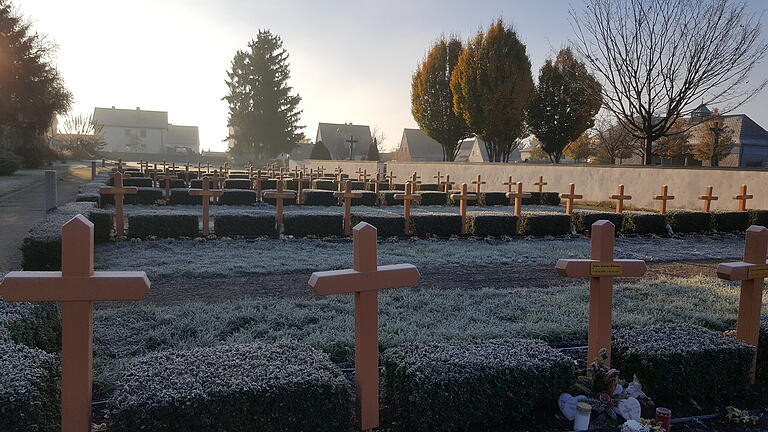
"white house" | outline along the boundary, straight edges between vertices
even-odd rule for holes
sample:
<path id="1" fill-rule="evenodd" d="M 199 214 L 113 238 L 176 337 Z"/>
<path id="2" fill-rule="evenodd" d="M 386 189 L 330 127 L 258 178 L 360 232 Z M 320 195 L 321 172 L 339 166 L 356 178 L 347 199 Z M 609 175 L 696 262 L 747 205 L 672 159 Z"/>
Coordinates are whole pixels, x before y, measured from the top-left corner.
<path id="1" fill-rule="evenodd" d="M 164 111 L 152 111 L 137 109 L 118 109 L 113 106 L 112 108 L 102 108 L 98 107 L 94 108 L 93 120 L 103 127 L 102 131 L 106 144 L 103 150 L 112 152 L 153 153 L 199 152 L 199 132 L 197 126 L 186 126 L 172 125 L 168 123 L 168 113 Z"/>

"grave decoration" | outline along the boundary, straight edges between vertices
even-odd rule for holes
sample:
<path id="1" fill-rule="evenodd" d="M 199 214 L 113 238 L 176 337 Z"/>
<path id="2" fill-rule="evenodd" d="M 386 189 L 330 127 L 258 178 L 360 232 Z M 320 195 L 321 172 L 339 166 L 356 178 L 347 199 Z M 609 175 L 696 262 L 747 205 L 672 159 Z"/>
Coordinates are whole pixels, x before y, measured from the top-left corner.
<path id="1" fill-rule="evenodd" d="M 537 186 L 537 192 L 541 194 L 542 192 L 543 194 L 543 187 L 548 184 L 548 183 L 543 180 L 543 176 L 539 176 L 538 181 L 533 184 L 536 186 Z"/>
<path id="2" fill-rule="evenodd" d="M 207 236 L 210 234 L 209 227 L 209 204 L 212 197 L 220 197 L 223 193 L 223 191 L 219 189 L 214 190 L 210 189 L 210 179 L 206 176 L 202 181 L 202 189 L 189 189 L 189 195 L 194 196 L 200 196 L 202 199 L 202 232 L 203 236 Z"/>
<path id="3" fill-rule="evenodd" d="M 736 333 L 736 338 L 752 346 L 758 346 L 760 331 L 760 323 L 763 291 L 765 278 L 768 277 L 768 266 L 766 262 L 768 251 L 768 228 L 754 225 L 746 230 L 746 236 L 743 261 L 718 264 L 716 276 L 725 280 L 741 282 L 739 309 Z M 755 372 L 755 364 L 753 360 L 752 375 L 752 381 L 754 384 Z"/>
<path id="4" fill-rule="evenodd" d="M 486 184 L 486 182 L 481 180 L 481 175 L 478 174 L 476 179 L 471 182 L 472 184 L 476 185 L 475 192 L 477 196 L 479 196 L 481 192 L 481 186 L 485 184 Z"/>
<path id="5" fill-rule="evenodd" d="M 667 201 L 674 200 L 676 196 L 669 195 L 668 190 L 668 185 L 663 185 L 660 190 L 660 194 L 653 196 L 653 199 L 660 201 L 660 205 L 659 212 L 661 214 L 667 214 Z"/>
<path id="6" fill-rule="evenodd" d="M 399 194 L 395 194 L 394 197 L 395 200 L 402 200 L 404 209 L 405 229 L 405 233 L 407 236 L 410 232 L 411 220 L 411 202 L 420 200 L 420 195 L 414 193 L 414 184 L 410 181 L 405 184 L 405 193 Z"/>
<path id="7" fill-rule="evenodd" d="M 295 198 L 296 194 L 294 191 L 284 191 L 284 180 L 278 180 L 277 182 L 276 191 L 269 191 L 264 193 L 264 198 L 275 199 L 276 211 L 276 218 L 275 216 L 277 234 L 281 234 L 284 230 L 284 220 L 283 209 L 284 205 L 283 200 L 288 199 Z"/>
<path id="8" fill-rule="evenodd" d="M 602 349 L 610 350 L 611 346 L 613 278 L 618 277 L 640 277 L 646 272 L 645 262 L 641 260 L 614 259 L 615 226 L 609 221 L 601 220 L 594 223 L 591 228 L 591 259 L 562 259 L 557 261 L 556 270 L 562 276 L 569 277 L 590 278 L 588 341 L 588 359 L 598 358 Z M 606 359 L 606 365 L 610 367 L 610 353 Z"/>
<path id="9" fill-rule="evenodd" d="M 508 192 L 504 195 L 508 198 L 514 201 L 514 216 L 521 216 L 522 199 L 526 198 L 530 198 L 532 195 L 529 193 L 523 193 L 523 182 L 516 182 L 516 192 Z"/>
<path id="10" fill-rule="evenodd" d="M 61 272 L 9 272 L 0 285 L 0 296 L 7 302 L 60 302 L 61 312 L 61 432 L 83 432 L 91 430 L 93 328 L 93 301 L 126 301 L 143 299 L 151 285 L 144 272 L 93 272 L 94 225 L 82 215 L 76 215 L 62 227 Z"/>
<path id="11" fill-rule="evenodd" d="M 117 237 L 122 237 L 124 234 L 124 196 L 128 194 L 132 195 L 138 193 L 138 187 L 123 187 L 123 177 L 121 173 L 117 172 L 112 175 L 114 182 L 114 187 L 105 186 L 100 188 L 100 194 L 114 195 L 115 210 L 114 219 L 115 233 Z"/>
<path id="12" fill-rule="evenodd" d="M 568 193 L 560 193 L 559 196 L 562 199 L 566 199 L 566 215 L 573 215 L 573 204 L 574 200 L 583 198 L 583 195 L 575 194 L 575 183 L 569 183 L 568 188 Z"/>
<path id="13" fill-rule="evenodd" d="M 624 205 L 624 200 L 631 200 L 633 196 L 624 194 L 624 185 L 620 184 L 617 190 L 617 194 L 609 195 L 609 199 L 616 201 L 615 213 L 619 214 L 623 213 Z"/>
<path id="14" fill-rule="evenodd" d="M 709 213 L 711 205 L 711 201 L 716 201 L 720 197 L 713 195 L 713 186 L 711 185 L 706 188 L 706 194 L 698 197 L 698 199 L 704 201 L 703 207 L 703 211 Z"/>
<path id="15" fill-rule="evenodd" d="M 738 208 L 739 211 L 743 212 L 747 211 L 747 200 L 754 198 L 754 195 L 748 194 L 747 191 L 747 184 L 740 185 L 739 194 L 733 196 L 733 199 L 739 201 Z"/>
<path id="16" fill-rule="evenodd" d="M 369 430 L 379 426 L 379 372 L 378 365 L 379 355 L 378 332 L 378 291 L 384 289 L 414 286 L 419 280 L 420 276 L 416 267 L 409 264 L 402 264 L 383 266 L 377 266 L 377 231 L 374 226 L 361 222 L 353 228 L 354 265 L 352 269 L 312 273 L 309 283 L 315 293 L 321 296 L 339 294 L 354 293 L 355 315 L 355 378 L 357 397 L 357 416 L 359 430 Z"/>
<path id="17" fill-rule="evenodd" d="M 460 192 L 461 193 L 449 195 L 451 199 L 460 201 L 461 228 L 461 234 L 466 234 L 466 222 L 467 200 L 477 200 L 477 194 L 467 194 L 467 184 L 462 182 Z"/>
<path id="18" fill-rule="evenodd" d="M 344 208 L 344 234 L 348 236 L 352 234 L 351 221 L 351 205 L 352 199 L 357 198 L 362 198 L 363 194 L 359 192 L 352 192 L 352 184 L 349 180 L 344 183 L 344 191 L 338 192 L 334 192 L 334 196 L 338 198 L 343 200 Z"/>

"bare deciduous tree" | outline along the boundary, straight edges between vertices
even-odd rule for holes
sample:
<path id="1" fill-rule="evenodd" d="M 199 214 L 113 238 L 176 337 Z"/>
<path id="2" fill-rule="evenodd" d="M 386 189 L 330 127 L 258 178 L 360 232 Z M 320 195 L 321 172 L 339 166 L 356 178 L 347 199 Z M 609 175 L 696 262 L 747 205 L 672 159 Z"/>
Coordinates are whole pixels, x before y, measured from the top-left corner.
<path id="1" fill-rule="evenodd" d="M 627 131 L 612 117 L 602 116 L 595 119 L 595 125 L 593 129 L 593 155 L 598 163 L 609 164 L 615 164 L 617 160 L 621 160 L 629 158 L 633 155 L 633 144 L 639 141 Z"/>
<path id="2" fill-rule="evenodd" d="M 702 103 L 720 105 L 722 112 L 728 112 L 748 101 L 765 87 L 768 80 L 750 83 L 749 78 L 754 68 L 766 55 L 768 45 L 761 37 L 761 16 L 748 12 L 744 3 L 730 0 L 585 0 L 584 11 L 571 10 L 571 19 L 576 35 L 571 44 L 601 81 L 604 105 L 634 137 L 642 140 L 645 163 L 652 164 L 652 142 L 668 134 L 677 120 Z"/>
<path id="3" fill-rule="evenodd" d="M 106 143 L 103 133 L 103 125 L 95 121 L 92 115 L 69 115 L 65 117 L 62 127 L 64 133 L 54 136 L 55 140 L 59 142 L 62 149 L 76 159 L 82 159 L 95 158 L 98 152 L 103 148 Z"/>

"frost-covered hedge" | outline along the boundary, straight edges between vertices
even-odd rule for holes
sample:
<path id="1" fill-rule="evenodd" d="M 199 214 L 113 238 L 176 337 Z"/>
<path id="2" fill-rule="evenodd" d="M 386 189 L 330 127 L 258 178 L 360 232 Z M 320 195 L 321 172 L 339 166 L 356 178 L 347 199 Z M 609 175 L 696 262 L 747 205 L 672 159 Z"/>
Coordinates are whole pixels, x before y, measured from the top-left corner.
<path id="1" fill-rule="evenodd" d="M 517 233 L 521 235 L 540 236 L 545 236 L 549 235 L 553 236 L 569 234 L 571 229 L 571 217 L 565 214 L 522 214 L 518 219 Z"/>
<path id="2" fill-rule="evenodd" d="M 427 183 L 429 184 L 422 184 L 418 185 L 418 190 L 419 192 L 430 191 L 442 191 L 444 186 L 435 184 L 431 184 Z"/>
<path id="3" fill-rule="evenodd" d="M 559 193 L 555 192 L 530 192 L 531 196 L 530 198 L 525 198 L 522 200 L 524 205 L 559 205 L 561 201 L 559 197 Z"/>
<path id="4" fill-rule="evenodd" d="M 326 355 L 306 346 L 294 343 L 280 343 L 274 344 L 255 343 L 246 345 L 229 345 L 183 351 L 168 351 L 151 354 L 136 360 L 128 367 L 109 403 L 108 419 L 110 430 L 116 432 L 145 430 L 174 432 L 243 431 L 275 432 L 279 431 L 334 432 L 351 430 L 352 418 L 352 394 L 349 382 Z"/>
<path id="5" fill-rule="evenodd" d="M 202 205 L 202 198 L 199 196 L 192 195 L 189 193 L 189 189 L 183 188 L 178 188 L 170 190 L 170 205 Z"/>
<path id="6" fill-rule="evenodd" d="M 518 220 L 517 216 L 507 214 L 479 213 L 474 213 L 469 216 L 468 221 L 468 232 L 476 236 L 481 237 L 491 236 L 495 237 L 508 236 L 513 236 L 517 234 L 517 226 Z"/>
<path id="7" fill-rule="evenodd" d="M 461 217 L 457 214 L 415 214 L 411 216 L 411 221 L 413 225 L 414 234 L 420 237 L 430 236 L 443 237 L 449 237 L 453 235 L 457 235 L 461 233 Z"/>
<path id="8" fill-rule="evenodd" d="M 302 214 L 286 214 L 284 217 L 284 233 L 298 237 L 316 236 L 318 237 L 343 236 L 343 214 L 314 214 L 310 215 Z"/>
<path id="9" fill-rule="evenodd" d="M 0 430 L 4 432 L 54 432 L 59 430 L 59 398 L 58 389 L 59 365 L 56 356 L 35 348 L 0 341 Z"/>
<path id="10" fill-rule="evenodd" d="M 153 180 L 148 177 L 130 177 L 123 179 L 123 186 L 144 187 L 153 187 L 154 185 Z M 110 185 L 114 182 L 110 181 Z"/>
<path id="11" fill-rule="evenodd" d="M 558 395 L 572 384 L 575 377 L 574 362 L 543 342 L 535 340 L 512 339 L 503 341 L 437 343 L 405 345 L 387 350 L 383 355 L 384 375 L 384 406 L 388 408 L 387 417 L 395 422 L 395 430 L 410 431 L 509 431 L 521 423 L 536 421 L 534 413 L 542 407 L 555 407 Z"/>
<path id="12" fill-rule="evenodd" d="M 357 214 L 353 212 L 351 216 L 351 224 L 354 226 L 361 222 L 365 222 L 370 224 L 377 228 L 377 235 L 380 237 L 400 237 L 405 235 L 405 221 L 403 217 L 398 215 L 379 215 Z"/>
<path id="13" fill-rule="evenodd" d="M 756 378 L 758 382 L 764 385 L 768 385 L 768 317 L 762 317 L 761 319 L 759 339 L 757 348 L 756 371 Z"/>
<path id="14" fill-rule="evenodd" d="M 50 302 L 33 303 L 19 302 L 5 302 L 0 299 L 0 343 L 11 343 L 19 344 L 53 353 L 60 351 L 60 342 L 61 330 L 59 313 L 57 304 Z"/>
<path id="15" fill-rule="evenodd" d="M 404 202 L 401 200 L 397 200 L 393 197 L 397 194 L 402 194 L 404 191 L 392 190 L 388 190 L 384 191 L 379 191 L 379 202 L 381 205 L 390 206 L 400 205 Z"/>
<path id="16" fill-rule="evenodd" d="M 591 231 L 591 226 L 596 222 L 600 220 L 607 220 L 613 223 L 617 233 L 621 231 L 624 219 L 624 215 L 611 212 L 605 212 L 601 211 L 577 209 L 573 211 L 571 222 L 573 227 L 577 232 L 582 233 Z"/>
<path id="17" fill-rule="evenodd" d="M 370 191 L 364 190 L 354 190 L 353 192 L 362 194 L 362 197 L 358 198 L 353 198 L 350 203 L 355 206 L 359 206 L 360 205 L 365 206 L 369 206 L 371 207 L 377 204 L 378 197 L 376 193 Z"/>
<path id="18" fill-rule="evenodd" d="M 768 227 L 768 210 L 753 210 L 749 212 L 751 213 L 750 222 L 751 225 L 756 225 Z"/>
<path id="19" fill-rule="evenodd" d="M 155 201 L 160 200 L 164 198 L 164 189 L 151 187 L 139 187 L 136 194 L 124 195 L 124 204 L 130 204 L 151 205 L 155 203 Z M 100 199 L 101 206 L 114 205 L 114 195 L 108 194 L 101 194 Z"/>
<path id="20" fill-rule="evenodd" d="M 335 191 L 338 189 L 336 185 L 335 181 L 326 179 L 321 179 L 312 181 L 312 188 L 322 190 Z"/>
<path id="21" fill-rule="evenodd" d="M 251 181 L 247 179 L 238 179 L 229 177 L 231 178 L 224 182 L 224 189 L 251 189 Z"/>
<path id="22" fill-rule="evenodd" d="M 275 205 L 277 200 L 273 198 L 265 198 L 265 194 L 269 192 L 276 192 L 276 190 L 266 189 L 262 191 L 262 201 L 268 204 Z M 295 197 L 293 198 L 283 199 L 283 205 L 295 205 L 296 201 Z M 296 192 L 295 190 L 289 190 L 287 189 L 283 191 L 285 193 L 290 192 L 294 192 L 294 197 Z M 251 192 L 249 191 L 241 191 L 244 192 Z"/>
<path id="23" fill-rule="evenodd" d="M 750 212 L 712 212 L 711 217 L 712 228 L 714 231 L 725 232 L 738 232 L 745 231 L 750 225 Z"/>
<path id="24" fill-rule="evenodd" d="M 722 333 L 691 325 L 676 324 L 672 325 L 659 325 L 614 332 L 612 355 L 615 367 L 625 376 L 636 375 L 643 384 L 643 388 L 659 405 L 668 406 L 689 405 L 691 400 L 701 403 L 718 403 L 742 396 L 748 391 L 750 380 L 749 375 L 755 353 L 754 348 Z"/>
<path id="25" fill-rule="evenodd" d="M 271 214 L 241 215 L 218 215 L 214 217 L 214 232 L 219 236 L 243 236 L 250 237 L 271 236 L 276 234 L 275 225 L 275 217 Z"/>
<path id="26" fill-rule="evenodd" d="M 128 236 L 134 238 L 145 238 L 151 236 L 176 238 L 177 237 L 196 237 L 199 233 L 199 223 L 198 216 L 194 215 L 174 214 L 141 214 L 128 216 Z"/>
<path id="27" fill-rule="evenodd" d="M 474 201 L 470 201 L 470 205 L 477 203 L 484 206 L 504 206 L 509 205 L 510 199 L 506 197 L 506 192 L 481 192 L 479 195 L 479 199 Z"/>
<path id="28" fill-rule="evenodd" d="M 255 203 L 258 199 L 258 193 L 254 190 L 230 189 L 225 189 L 219 199 L 218 203 L 221 205 L 249 205 Z"/>
<path id="29" fill-rule="evenodd" d="M 448 198 L 447 194 L 443 192 L 433 191 L 422 191 L 424 192 L 419 192 L 421 196 L 420 201 L 420 205 L 428 206 L 431 205 L 438 205 L 442 206 L 447 204 Z"/>
<path id="30" fill-rule="evenodd" d="M 668 220 L 672 228 L 675 233 L 705 233 L 711 230 L 711 213 L 706 212 L 690 211 L 674 210 L 668 214 Z"/>
<path id="31" fill-rule="evenodd" d="M 627 234 L 634 234 L 641 235 L 656 234 L 658 235 L 667 233 L 666 224 L 667 226 L 667 219 L 665 215 L 652 213 L 624 213 L 624 220 L 621 228 L 621 232 Z"/>
<path id="32" fill-rule="evenodd" d="M 304 189 L 302 192 L 302 205 L 311 206 L 335 206 L 338 202 L 337 198 L 333 195 L 334 192 L 329 190 L 311 189 Z"/>

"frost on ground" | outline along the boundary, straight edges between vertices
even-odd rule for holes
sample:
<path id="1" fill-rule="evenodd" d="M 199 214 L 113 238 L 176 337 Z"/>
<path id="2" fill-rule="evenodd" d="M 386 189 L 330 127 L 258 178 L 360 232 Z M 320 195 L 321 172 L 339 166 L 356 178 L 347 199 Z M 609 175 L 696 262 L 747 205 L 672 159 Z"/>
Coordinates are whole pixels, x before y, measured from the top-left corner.
<path id="1" fill-rule="evenodd" d="M 155 241 L 103 243 L 96 245 L 95 267 L 102 270 L 144 270 L 151 279 L 170 278 L 178 276 L 197 277 L 201 278 L 301 272 L 346 268 L 352 265 L 352 243 L 346 239 L 327 240 L 307 239 L 278 240 L 274 239 L 193 241 L 168 239 Z M 432 240 L 386 239 L 378 244 L 380 265 L 409 262 L 419 267 L 433 267 L 457 265 L 484 267 L 500 267 L 512 265 L 549 266 L 561 258 L 589 258 L 590 239 L 581 237 L 570 238 L 517 238 L 489 241 L 477 239 Z M 641 259 L 651 262 L 662 262 L 708 260 L 729 260 L 741 257 L 743 249 L 743 235 L 713 235 L 668 238 L 656 237 L 621 237 L 616 240 L 616 258 Z"/>
<path id="2" fill-rule="evenodd" d="M 0 196 L 2 196 L 21 189 L 35 183 L 43 180 L 43 172 L 40 170 L 20 170 L 9 176 L 0 176 Z"/>

